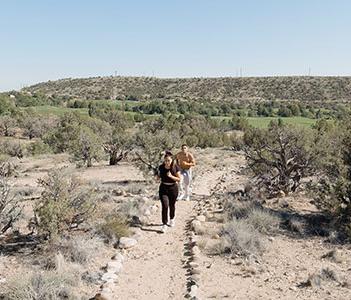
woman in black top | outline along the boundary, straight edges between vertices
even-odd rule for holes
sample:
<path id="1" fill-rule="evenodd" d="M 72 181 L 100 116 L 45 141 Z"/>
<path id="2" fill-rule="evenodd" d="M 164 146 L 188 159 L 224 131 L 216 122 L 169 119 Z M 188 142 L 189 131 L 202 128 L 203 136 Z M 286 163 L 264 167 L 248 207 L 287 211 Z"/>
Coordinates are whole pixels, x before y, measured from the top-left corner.
<path id="1" fill-rule="evenodd" d="M 172 228 L 175 224 L 174 216 L 175 218 L 175 206 L 176 200 L 178 196 L 178 183 L 180 180 L 180 170 L 175 161 L 171 152 L 167 151 L 164 157 L 164 162 L 159 167 L 159 175 L 161 182 L 159 189 L 159 196 L 161 201 L 162 209 L 162 221 L 163 225 L 162 228 L 162 232 L 165 232 L 167 230 L 168 218 L 168 208 L 170 212 L 170 225 Z"/>

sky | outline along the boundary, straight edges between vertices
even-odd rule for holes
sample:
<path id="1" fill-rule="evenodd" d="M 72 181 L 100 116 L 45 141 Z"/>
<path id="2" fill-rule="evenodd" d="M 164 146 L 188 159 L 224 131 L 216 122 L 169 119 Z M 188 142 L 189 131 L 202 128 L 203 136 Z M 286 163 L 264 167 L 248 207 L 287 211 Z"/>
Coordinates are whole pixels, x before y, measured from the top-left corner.
<path id="1" fill-rule="evenodd" d="M 351 75 L 351 16 L 351 0 L 175 0 L 113 0 L 0 0 L 0 91 L 16 89 L 35 83 L 62 78 L 69 78 L 118 75 L 125 76 L 187 77 L 247 76 L 316 75 L 322 76 Z"/>

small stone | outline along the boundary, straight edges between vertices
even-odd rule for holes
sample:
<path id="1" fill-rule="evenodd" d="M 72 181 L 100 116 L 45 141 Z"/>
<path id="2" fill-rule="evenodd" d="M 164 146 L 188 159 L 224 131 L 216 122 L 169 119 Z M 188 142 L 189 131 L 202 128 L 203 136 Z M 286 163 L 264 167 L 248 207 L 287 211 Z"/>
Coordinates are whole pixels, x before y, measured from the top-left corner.
<path id="1" fill-rule="evenodd" d="M 123 237 L 121 237 L 119 241 L 119 247 L 123 249 L 127 249 L 133 247 L 137 244 L 137 240 L 133 238 Z"/>
<path id="2" fill-rule="evenodd" d="M 211 219 L 213 216 L 210 212 L 206 211 L 204 215 L 206 218 L 207 219 Z"/>
<path id="3" fill-rule="evenodd" d="M 115 260 L 123 262 L 125 260 L 123 255 L 121 253 L 117 252 L 112 258 L 112 260 Z"/>
<path id="4" fill-rule="evenodd" d="M 201 253 L 200 248 L 198 246 L 194 246 L 192 249 L 193 254 L 196 255 L 197 255 Z"/>
<path id="5" fill-rule="evenodd" d="M 199 262 L 199 260 L 200 260 L 198 256 L 196 255 L 197 256 L 193 256 L 192 259 L 193 262 Z"/>
<path id="6" fill-rule="evenodd" d="M 148 209 L 146 209 L 144 213 L 144 216 L 150 216 L 151 215 L 151 211 Z"/>
<path id="7" fill-rule="evenodd" d="M 102 300 L 112 300 L 114 299 L 112 295 L 112 294 L 104 292 L 101 292 L 100 294 L 100 298 L 97 299 Z"/>
<path id="8" fill-rule="evenodd" d="M 274 237 L 268 237 L 268 240 L 272 242 L 274 241 Z"/>
<path id="9" fill-rule="evenodd" d="M 192 268 L 190 271 L 190 273 L 193 275 L 197 275 L 195 274 L 199 275 L 201 273 L 199 269 L 197 268 Z"/>
<path id="10" fill-rule="evenodd" d="M 232 259 L 231 262 L 232 265 L 242 265 L 243 263 L 243 261 L 241 260 L 236 260 Z"/>
<path id="11" fill-rule="evenodd" d="M 104 273 L 101 278 L 102 281 L 107 282 L 111 282 L 111 283 L 117 280 L 118 276 L 114 273 L 109 272 L 105 273 Z"/>
<path id="12" fill-rule="evenodd" d="M 112 261 L 108 263 L 106 269 L 109 272 L 116 273 L 116 274 L 120 272 L 121 271 L 123 267 L 120 261 Z"/>
<path id="13" fill-rule="evenodd" d="M 122 196 L 123 195 L 123 191 L 120 189 L 116 189 L 112 191 L 112 194 L 116 196 Z"/>
<path id="14" fill-rule="evenodd" d="M 145 196 L 141 198 L 143 199 L 142 200 L 146 202 L 150 199 L 149 198 Z"/>
<path id="15" fill-rule="evenodd" d="M 112 289 L 111 289 L 108 287 L 104 287 L 101 289 L 101 293 L 104 294 L 108 294 L 112 293 Z"/>
<path id="16" fill-rule="evenodd" d="M 205 222 L 206 221 L 206 217 L 204 215 L 200 215 L 196 217 L 196 221 L 197 220 L 201 222 Z"/>
<path id="17" fill-rule="evenodd" d="M 201 226 L 201 222 L 198 220 L 193 220 L 191 223 L 192 228 L 195 229 L 195 227 L 200 226 Z"/>
<path id="18" fill-rule="evenodd" d="M 199 266 L 199 264 L 195 262 L 191 262 L 190 261 L 189 266 L 193 268 L 198 268 Z"/>
<path id="19" fill-rule="evenodd" d="M 197 283 L 200 281 L 200 277 L 199 274 L 192 274 L 191 279 L 192 280 Z"/>
<path id="20" fill-rule="evenodd" d="M 190 291 L 189 293 L 190 297 L 196 297 L 197 295 L 198 289 L 197 284 L 196 286 L 195 284 L 191 286 Z"/>

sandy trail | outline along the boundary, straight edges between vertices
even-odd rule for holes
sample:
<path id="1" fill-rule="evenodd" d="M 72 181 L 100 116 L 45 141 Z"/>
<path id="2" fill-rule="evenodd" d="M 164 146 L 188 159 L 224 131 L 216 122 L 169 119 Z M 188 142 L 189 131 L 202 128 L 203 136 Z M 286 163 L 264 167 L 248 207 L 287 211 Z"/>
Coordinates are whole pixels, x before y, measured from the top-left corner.
<path id="1" fill-rule="evenodd" d="M 124 270 L 116 286 L 115 293 L 117 299 L 183 299 L 186 292 L 186 270 L 183 265 L 184 257 L 184 245 L 186 242 L 186 221 L 191 217 L 193 202 L 178 202 L 176 209 L 177 214 L 176 219 L 177 224 L 165 234 L 160 233 L 160 219 L 159 212 L 151 217 L 148 225 L 143 227 L 143 235 L 137 246 L 128 253 L 127 260 L 124 265 Z"/>
<path id="2" fill-rule="evenodd" d="M 160 209 L 150 217 L 149 223 L 141 229 L 143 234 L 136 247 L 127 252 L 127 259 L 124 265 L 124 269 L 113 291 L 116 299 L 143 299 L 148 300 L 155 299 L 184 299 L 187 292 L 187 271 L 185 265 L 186 259 L 185 252 L 186 254 L 187 232 L 187 223 L 192 219 L 194 212 L 192 211 L 197 201 L 178 201 L 176 205 L 176 226 L 170 229 L 164 234 L 160 233 Z M 209 174 L 198 176 L 206 179 L 199 182 L 194 182 L 193 199 L 201 199 L 202 196 L 210 195 L 210 191 L 215 185 L 218 179 L 223 173 L 222 171 Z"/>

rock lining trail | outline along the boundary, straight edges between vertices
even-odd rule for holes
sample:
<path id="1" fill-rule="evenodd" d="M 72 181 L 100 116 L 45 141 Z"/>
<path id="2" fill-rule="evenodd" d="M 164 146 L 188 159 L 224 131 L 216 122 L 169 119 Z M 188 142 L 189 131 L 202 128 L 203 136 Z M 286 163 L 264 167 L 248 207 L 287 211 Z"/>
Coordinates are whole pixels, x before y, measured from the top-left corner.
<path id="1" fill-rule="evenodd" d="M 178 201 L 176 205 L 176 226 L 171 228 L 164 234 L 160 233 L 161 224 L 160 219 L 160 208 L 149 217 L 149 222 L 141 228 L 141 236 L 137 245 L 133 248 L 125 252 L 126 259 L 123 266 L 123 271 L 112 289 L 113 299 L 145 299 L 149 300 L 154 299 L 184 299 L 188 293 L 187 255 L 187 251 L 189 223 L 195 215 L 194 208 L 197 200 L 201 200 L 203 196 L 208 196 L 224 171 L 217 171 L 211 173 L 199 174 L 197 175 L 204 179 L 199 182 L 194 182 L 193 201 Z"/>

